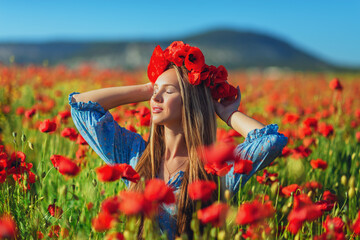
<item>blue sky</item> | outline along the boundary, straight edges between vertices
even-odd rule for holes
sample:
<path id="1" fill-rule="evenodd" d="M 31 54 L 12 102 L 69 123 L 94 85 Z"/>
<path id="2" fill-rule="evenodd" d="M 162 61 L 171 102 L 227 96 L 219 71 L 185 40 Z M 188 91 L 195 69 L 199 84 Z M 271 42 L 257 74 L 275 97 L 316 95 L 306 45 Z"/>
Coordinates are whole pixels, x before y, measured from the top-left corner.
<path id="1" fill-rule="evenodd" d="M 304 50 L 333 63 L 350 66 L 360 66 L 360 1 L 356 0 L 337 1 L 333 0 L 292 0 L 288 0 L 206 1 L 201 0 L 185 1 L 154 1 L 90 0 L 47 0 L 34 0 L 30 1 L 22 0 L 0 0 L 0 42 L 27 41 L 76 40 L 120 40 L 143 39 L 165 39 L 169 37 L 181 37 L 202 32 L 215 28 L 224 27 L 242 30 L 250 30 L 268 34 L 279 37 Z"/>

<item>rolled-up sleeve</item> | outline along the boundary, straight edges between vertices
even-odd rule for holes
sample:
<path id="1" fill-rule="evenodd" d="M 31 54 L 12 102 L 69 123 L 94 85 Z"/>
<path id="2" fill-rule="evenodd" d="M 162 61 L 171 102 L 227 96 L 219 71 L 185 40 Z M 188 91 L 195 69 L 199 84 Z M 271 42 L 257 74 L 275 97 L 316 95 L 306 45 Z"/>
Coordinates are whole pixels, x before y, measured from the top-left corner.
<path id="1" fill-rule="evenodd" d="M 109 111 L 105 111 L 103 107 L 98 102 L 77 102 L 72 97 L 74 94 L 80 94 L 76 92 L 69 94 L 69 104 L 71 107 L 71 113 L 74 124 L 83 137 L 91 147 L 107 164 L 112 165 L 118 163 L 125 163 L 130 164 L 134 169 L 138 160 L 145 148 L 145 142 L 141 136 L 122 127 L 113 119 L 113 117 Z"/>
<path id="2" fill-rule="evenodd" d="M 230 190 L 234 193 L 239 190 L 240 181 L 242 186 L 258 171 L 262 170 L 267 166 L 277 157 L 281 154 L 282 150 L 287 143 L 288 138 L 278 132 L 278 124 L 270 124 L 261 129 L 255 129 L 249 132 L 244 142 L 236 147 L 235 152 L 236 157 L 243 159 L 251 160 L 253 163 L 253 168 L 251 172 L 247 175 L 234 173 L 234 166 L 225 177 L 226 184 L 226 188 Z"/>

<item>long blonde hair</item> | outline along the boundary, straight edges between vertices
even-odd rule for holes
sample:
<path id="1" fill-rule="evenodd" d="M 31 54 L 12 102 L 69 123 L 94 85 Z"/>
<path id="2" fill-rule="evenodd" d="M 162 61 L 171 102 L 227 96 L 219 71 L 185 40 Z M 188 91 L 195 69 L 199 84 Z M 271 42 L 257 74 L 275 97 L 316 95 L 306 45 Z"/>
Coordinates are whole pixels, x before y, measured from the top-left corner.
<path id="1" fill-rule="evenodd" d="M 186 231 L 191 236 L 190 223 L 194 210 L 194 203 L 188 196 L 187 189 L 187 185 L 197 180 L 215 180 L 214 176 L 206 173 L 202 161 L 198 158 L 197 149 L 199 146 L 210 145 L 216 141 L 216 120 L 215 111 L 212 100 L 210 89 L 203 84 L 195 85 L 190 84 L 188 78 L 188 73 L 185 67 L 181 67 L 171 64 L 167 69 L 175 68 L 180 87 L 182 102 L 182 124 L 189 160 L 185 173 L 183 177 L 178 201 L 177 228 L 177 236 Z M 160 170 L 160 165 L 165 151 L 164 136 L 164 126 L 151 123 L 150 135 L 148 144 L 137 164 L 135 170 L 143 177 L 147 180 L 156 177 Z M 142 186 L 139 182 L 138 184 L 131 184 L 130 190 L 142 191 Z M 211 200 L 218 198 L 215 192 Z"/>

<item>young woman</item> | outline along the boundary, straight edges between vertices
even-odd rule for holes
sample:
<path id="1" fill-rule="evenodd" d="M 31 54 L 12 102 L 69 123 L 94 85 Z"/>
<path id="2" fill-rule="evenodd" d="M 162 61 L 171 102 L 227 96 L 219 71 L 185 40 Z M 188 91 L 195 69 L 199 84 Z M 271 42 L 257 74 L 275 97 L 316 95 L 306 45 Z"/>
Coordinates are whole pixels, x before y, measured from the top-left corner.
<path id="1" fill-rule="evenodd" d="M 197 153 L 199 147 L 213 144 L 216 140 L 216 114 L 237 132 L 246 137 L 245 142 L 235 147 L 235 155 L 253 161 L 253 169 L 249 175 L 234 174 L 232 168 L 222 179 L 223 188 L 228 189 L 234 193 L 238 191 L 240 183 L 245 184 L 253 174 L 267 166 L 279 155 L 287 142 L 287 138 L 278 132 L 278 127 L 275 123 L 266 126 L 238 111 L 241 98 L 240 91 L 227 83 L 227 70 L 222 66 L 217 67 L 205 65 L 204 57 L 199 49 L 179 41 L 172 43 L 164 52 L 158 45 L 154 50 L 148 69 L 148 76 L 151 83 L 140 85 L 105 88 L 82 93 L 72 93 L 69 97 L 69 102 L 74 123 L 84 138 L 94 150 L 107 164 L 124 163 L 130 164 L 144 179 L 160 178 L 175 189 L 176 199 L 176 204 L 169 206 L 163 205 L 160 210 L 158 219 L 161 230 L 166 231 L 170 240 L 186 231 L 191 236 L 190 223 L 194 209 L 193 201 L 187 195 L 187 185 L 199 179 L 208 180 L 215 180 L 214 176 L 207 173 Z M 108 110 L 120 105 L 150 100 L 151 114 L 151 124 L 149 141 L 145 142 L 141 136 L 118 125 Z M 130 184 L 125 180 L 126 185 L 132 190 L 141 190 L 141 184 Z"/>

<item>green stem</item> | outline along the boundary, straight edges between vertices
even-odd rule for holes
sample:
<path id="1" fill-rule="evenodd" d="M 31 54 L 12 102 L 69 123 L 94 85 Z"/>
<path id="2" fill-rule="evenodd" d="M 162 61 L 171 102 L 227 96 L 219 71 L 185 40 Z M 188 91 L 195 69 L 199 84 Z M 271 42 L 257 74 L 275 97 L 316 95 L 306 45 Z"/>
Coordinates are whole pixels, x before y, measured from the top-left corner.
<path id="1" fill-rule="evenodd" d="M 220 187 L 221 189 L 220 177 L 219 175 L 218 178 L 218 201 L 220 204 L 220 196 L 221 190 Z"/>

